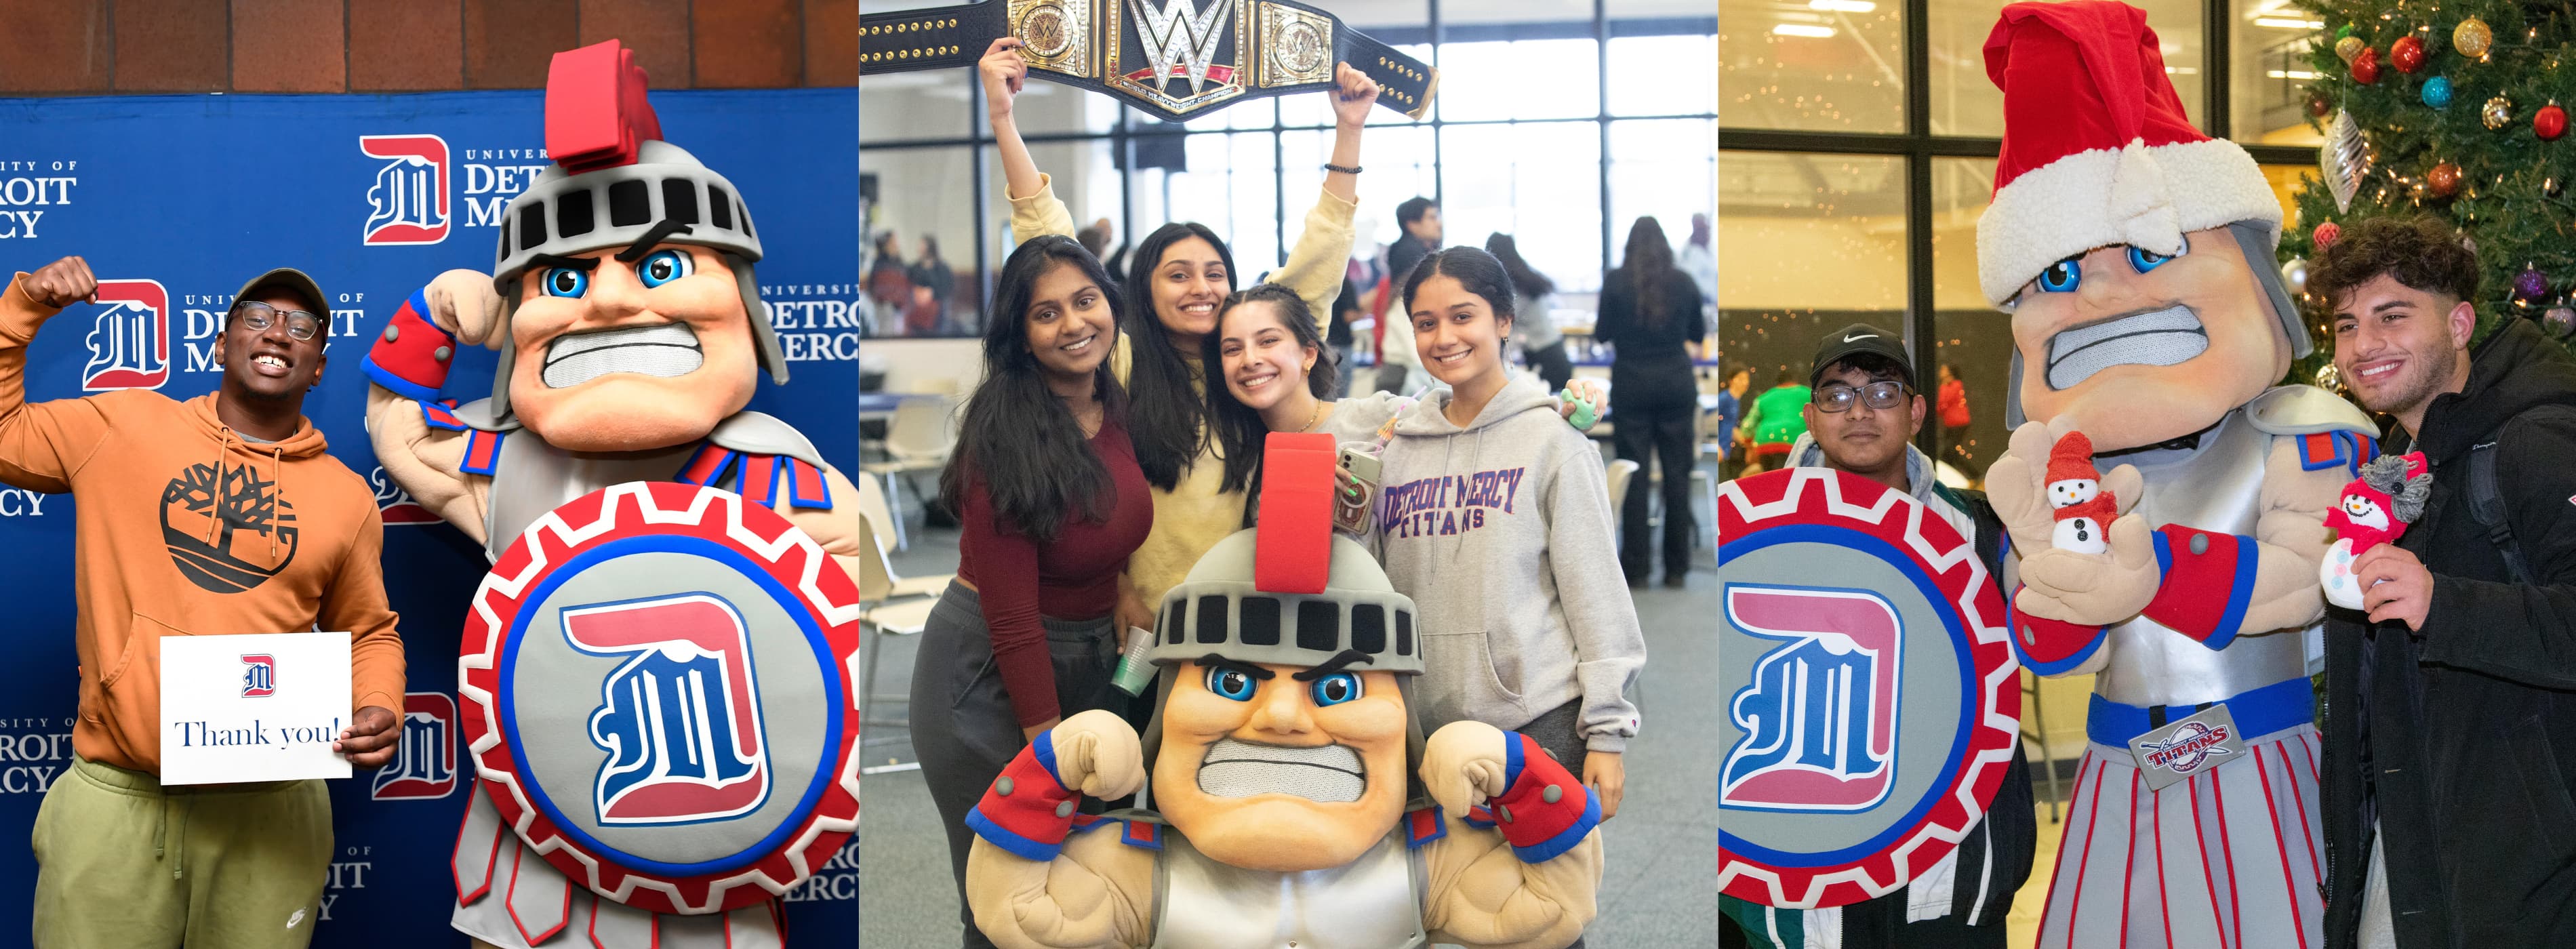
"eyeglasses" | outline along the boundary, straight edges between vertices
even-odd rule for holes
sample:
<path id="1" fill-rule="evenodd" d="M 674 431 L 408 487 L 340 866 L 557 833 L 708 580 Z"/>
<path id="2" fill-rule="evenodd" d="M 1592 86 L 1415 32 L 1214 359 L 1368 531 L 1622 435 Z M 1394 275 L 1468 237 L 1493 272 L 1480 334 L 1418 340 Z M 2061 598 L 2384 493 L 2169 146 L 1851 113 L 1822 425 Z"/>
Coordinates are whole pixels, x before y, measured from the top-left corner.
<path id="1" fill-rule="evenodd" d="M 238 305 L 234 311 L 254 332 L 267 332 L 281 317 L 285 322 L 289 336 L 296 341 L 309 341 L 321 332 L 322 320 L 312 313 L 301 310 L 279 310 L 264 302 L 247 301 Z"/>
<path id="2" fill-rule="evenodd" d="M 1829 385 L 1815 389 L 1811 400 L 1822 412 L 1839 413 L 1847 411 L 1857 402 L 1879 410 L 1893 409 L 1901 405 L 1911 390 L 1904 382 L 1880 381 L 1858 388 L 1845 385 Z"/>

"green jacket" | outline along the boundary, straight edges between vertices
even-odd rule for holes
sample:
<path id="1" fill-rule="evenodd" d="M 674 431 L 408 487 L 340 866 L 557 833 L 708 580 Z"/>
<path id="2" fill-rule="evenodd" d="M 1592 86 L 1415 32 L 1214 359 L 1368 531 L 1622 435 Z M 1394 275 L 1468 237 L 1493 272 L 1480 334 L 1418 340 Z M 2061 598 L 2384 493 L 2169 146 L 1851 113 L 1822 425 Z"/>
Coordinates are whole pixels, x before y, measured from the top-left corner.
<path id="1" fill-rule="evenodd" d="M 1807 431 L 1802 411 L 1811 398 L 1811 390 L 1807 385 L 1790 384 L 1774 386 L 1755 399 L 1739 427 L 1739 432 L 1747 434 L 1756 445 L 1792 444 Z"/>

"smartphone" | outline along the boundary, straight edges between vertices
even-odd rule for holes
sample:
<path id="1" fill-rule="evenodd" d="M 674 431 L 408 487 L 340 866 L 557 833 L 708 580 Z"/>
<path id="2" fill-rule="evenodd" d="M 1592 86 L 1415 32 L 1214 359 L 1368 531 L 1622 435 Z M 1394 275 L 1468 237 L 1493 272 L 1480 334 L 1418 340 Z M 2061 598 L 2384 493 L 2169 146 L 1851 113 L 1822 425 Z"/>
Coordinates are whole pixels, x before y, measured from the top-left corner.
<path id="1" fill-rule="evenodd" d="M 1380 472 L 1380 462 L 1377 457 L 1362 452 L 1352 447 L 1346 446 L 1340 449 L 1339 457 L 1341 466 L 1348 470 L 1358 480 L 1373 487 L 1378 484 Z"/>

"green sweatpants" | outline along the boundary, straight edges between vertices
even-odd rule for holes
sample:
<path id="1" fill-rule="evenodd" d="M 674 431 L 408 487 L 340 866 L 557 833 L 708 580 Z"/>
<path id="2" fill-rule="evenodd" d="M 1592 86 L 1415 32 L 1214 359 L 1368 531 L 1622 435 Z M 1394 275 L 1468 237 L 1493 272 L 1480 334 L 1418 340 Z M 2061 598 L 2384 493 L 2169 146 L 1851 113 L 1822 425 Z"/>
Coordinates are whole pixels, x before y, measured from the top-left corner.
<path id="1" fill-rule="evenodd" d="M 47 790 L 30 840 L 39 866 L 33 910 L 33 945 L 38 949 L 293 949 L 310 943 L 332 852 L 331 804 L 320 780 L 163 788 L 155 776 L 80 759 Z"/>

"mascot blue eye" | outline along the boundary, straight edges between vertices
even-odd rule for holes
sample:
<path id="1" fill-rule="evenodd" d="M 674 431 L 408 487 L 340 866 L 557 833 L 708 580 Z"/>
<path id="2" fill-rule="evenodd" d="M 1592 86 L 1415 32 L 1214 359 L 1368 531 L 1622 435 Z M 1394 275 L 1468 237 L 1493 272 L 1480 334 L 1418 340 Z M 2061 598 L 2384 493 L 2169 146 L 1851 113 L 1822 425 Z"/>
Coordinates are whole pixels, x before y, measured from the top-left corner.
<path id="1" fill-rule="evenodd" d="M 692 272 L 692 258 L 686 253 L 676 250 L 662 250 L 650 254 L 639 263 L 637 271 L 641 282 L 647 288 L 658 287 L 688 275 Z"/>
<path id="2" fill-rule="evenodd" d="M 1329 707 L 1358 699 L 1365 693 L 1361 679 L 1355 673 L 1341 672 L 1322 677 L 1313 682 L 1311 687 L 1314 700 L 1318 707 Z"/>
<path id="3" fill-rule="evenodd" d="M 1253 699 L 1258 684 L 1253 677 L 1239 670 L 1222 667 L 1213 667 L 1207 670 L 1207 690 L 1232 701 L 1247 702 Z"/>
<path id="4" fill-rule="evenodd" d="M 2169 255 L 2159 254 L 2132 246 L 2128 250 L 2128 258 L 2134 269 L 2140 273 L 2146 273 L 2182 254 Z"/>
<path id="5" fill-rule="evenodd" d="M 2038 277 L 2038 285 L 2043 292 L 2068 292 L 2074 290 L 2080 283 L 2082 275 L 2081 265 L 2077 260 L 2070 258 L 2051 265 Z"/>
<path id="6" fill-rule="evenodd" d="M 579 298 L 586 294 L 589 283 L 589 274 L 583 270 L 559 267 L 547 271 L 542 278 L 545 294 L 556 297 Z"/>

